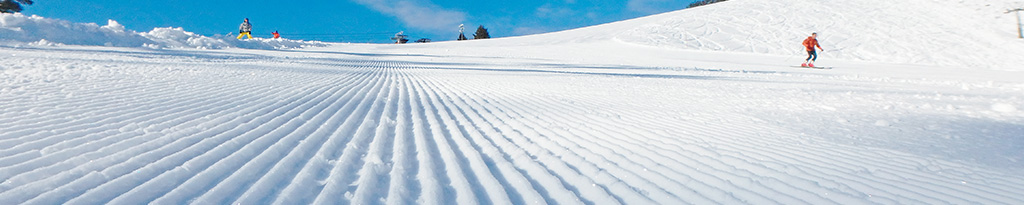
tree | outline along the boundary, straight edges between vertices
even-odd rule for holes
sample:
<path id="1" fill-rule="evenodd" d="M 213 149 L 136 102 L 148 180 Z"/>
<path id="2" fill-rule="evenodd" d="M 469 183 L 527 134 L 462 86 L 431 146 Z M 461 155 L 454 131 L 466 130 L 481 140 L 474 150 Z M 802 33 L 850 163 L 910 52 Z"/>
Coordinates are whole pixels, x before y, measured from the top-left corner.
<path id="1" fill-rule="evenodd" d="M 22 8 L 21 4 L 29 5 L 33 4 L 33 0 L 0 0 L 0 13 L 12 13 L 21 12 L 23 8 Z"/>
<path id="2" fill-rule="evenodd" d="M 486 39 L 490 38 L 488 31 L 488 30 L 481 25 L 480 25 L 474 35 L 474 39 Z"/>
<path id="3" fill-rule="evenodd" d="M 687 8 L 692 8 L 706 5 L 716 3 L 727 1 L 728 0 L 701 0 L 690 4 Z"/>

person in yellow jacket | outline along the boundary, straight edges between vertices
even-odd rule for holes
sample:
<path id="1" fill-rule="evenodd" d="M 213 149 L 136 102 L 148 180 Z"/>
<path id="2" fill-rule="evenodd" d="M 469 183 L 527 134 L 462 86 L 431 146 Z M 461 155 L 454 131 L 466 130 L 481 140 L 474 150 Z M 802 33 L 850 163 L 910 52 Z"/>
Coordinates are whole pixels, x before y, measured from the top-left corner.
<path id="1" fill-rule="evenodd" d="M 251 32 L 252 26 L 249 22 L 249 18 L 245 18 L 243 23 L 240 25 L 239 29 L 239 33 L 240 33 L 237 39 L 241 39 L 243 36 L 247 36 L 249 38 L 247 39 L 252 39 Z"/>

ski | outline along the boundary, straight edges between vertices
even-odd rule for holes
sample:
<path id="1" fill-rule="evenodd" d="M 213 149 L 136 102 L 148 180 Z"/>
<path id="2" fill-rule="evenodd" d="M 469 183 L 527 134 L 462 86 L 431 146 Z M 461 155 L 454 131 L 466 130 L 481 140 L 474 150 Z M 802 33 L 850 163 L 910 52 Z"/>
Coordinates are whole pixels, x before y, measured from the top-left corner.
<path id="1" fill-rule="evenodd" d="M 820 69 L 833 69 L 833 67 L 816 67 L 800 66 L 791 66 L 794 67 L 799 68 L 803 68 Z"/>

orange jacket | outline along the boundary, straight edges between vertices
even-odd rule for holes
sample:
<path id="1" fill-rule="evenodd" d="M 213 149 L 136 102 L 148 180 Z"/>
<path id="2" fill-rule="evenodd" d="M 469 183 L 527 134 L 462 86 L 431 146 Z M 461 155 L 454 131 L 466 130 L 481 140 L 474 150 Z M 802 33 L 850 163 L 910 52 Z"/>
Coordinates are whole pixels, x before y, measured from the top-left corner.
<path id="1" fill-rule="evenodd" d="M 809 37 L 803 41 L 802 45 L 805 46 L 806 50 L 809 51 L 813 51 L 815 46 L 820 49 L 822 49 L 815 37 Z"/>

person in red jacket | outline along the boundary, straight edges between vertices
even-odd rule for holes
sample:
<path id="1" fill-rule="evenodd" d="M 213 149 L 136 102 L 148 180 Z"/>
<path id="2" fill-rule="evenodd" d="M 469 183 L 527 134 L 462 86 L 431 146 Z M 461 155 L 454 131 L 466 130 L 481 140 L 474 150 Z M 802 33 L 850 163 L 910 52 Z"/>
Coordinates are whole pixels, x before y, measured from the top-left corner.
<path id="1" fill-rule="evenodd" d="M 808 58 L 804 61 L 806 62 L 800 65 L 803 67 L 814 67 L 813 63 L 816 61 L 817 55 L 815 48 L 816 47 L 822 51 L 824 51 L 823 50 L 816 39 L 817 35 L 816 33 L 811 33 L 813 34 L 803 41 L 802 45 L 805 47 L 808 54 Z"/>
<path id="2" fill-rule="evenodd" d="M 272 32 L 274 40 L 275 39 L 281 38 L 280 37 L 280 33 L 279 35 L 278 31 L 274 30 L 276 31 Z"/>

